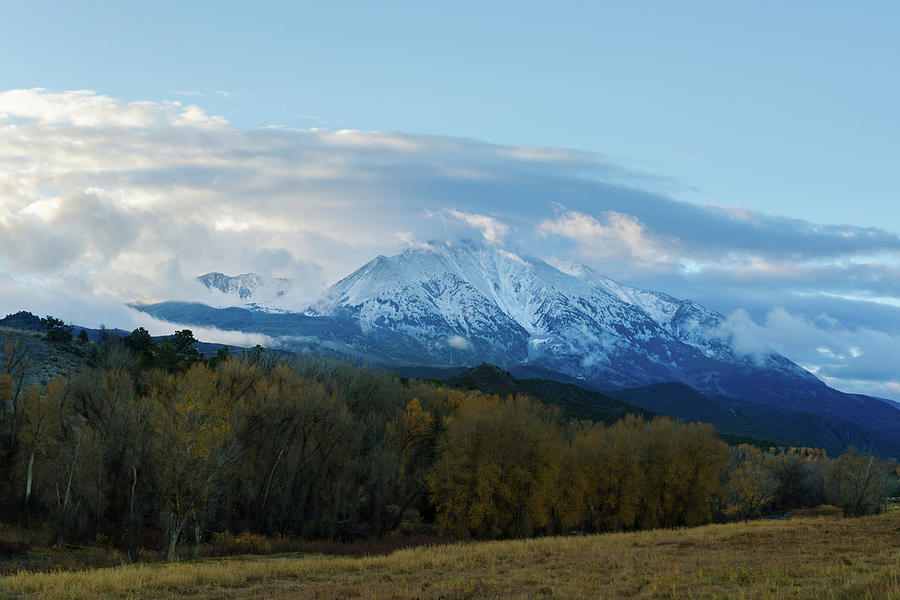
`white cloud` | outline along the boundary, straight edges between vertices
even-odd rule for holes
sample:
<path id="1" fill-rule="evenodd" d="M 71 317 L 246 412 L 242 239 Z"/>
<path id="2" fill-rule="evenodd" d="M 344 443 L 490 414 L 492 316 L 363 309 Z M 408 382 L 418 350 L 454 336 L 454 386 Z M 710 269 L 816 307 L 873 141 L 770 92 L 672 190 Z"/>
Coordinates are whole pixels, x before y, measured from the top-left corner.
<path id="1" fill-rule="evenodd" d="M 502 242 L 503 238 L 509 233 L 509 227 L 495 218 L 481 214 L 470 213 L 453 209 L 448 209 L 444 212 L 452 217 L 476 229 L 480 230 L 485 241 L 491 244 L 496 244 Z"/>
<path id="2" fill-rule="evenodd" d="M 524 265 L 530 264 L 518 255 L 512 252 L 506 250 L 502 248 L 498 248 L 497 252 L 509 259 Z"/>
<path id="3" fill-rule="evenodd" d="M 623 259 L 643 265 L 658 265 L 671 263 L 677 250 L 677 240 L 662 238 L 651 233 L 643 223 L 634 216 L 614 211 L 603 211 L 599 219 L 587 214 L 572 210 L 566 210 L 555 219 L 548 219 L 541 222 L 537 228 L 544 235 L 553 234 L 562 236 L 575 242 L 582 255 L 598 260 Z"/>
<path id="4" fill-rule="evenodd" d="M 214 341 L 219 343 L 249 348 L 259 345 L 266 347 L 272 347 L 276 345 L 276 339 L 262 334 L 218 329 L 188 324 L 181 324 L 159 320 L 140 313 L 137 318 L 143 327 L 147 329 L 153 335 L 169 335 L 175 331 L 186 329 L 190 330 L 196 339 L 203 341 Z"/>
<path id="5" fill-rule="evenodd" d="M 331 144 L 338 147 L 342 147 L 366 149 L 382 149 L 398 151 L 411 152 L 423 149 L 421 141 L 410 135 L 372 131 L 364 131 L 348 129 L 333 131 L 320 130 L 320 134 Z"/>
<path id="6" fill-rule="evenodd" d="M 175 120 L 173 124 L 195 126 L 201 125 L 208 126 L 223 126 L 228 124 L 227 120 L 219 116 L 209 116 L 201 109 L 195 105 L 189 105 L 184 107 Z"/>
<path id="7" fill-rule="evenodd" d="M 775 308 L 767 313 L 762 321 L 754 320 L 744 309 L 733 312 L 722 325 L 718 333 L 730 339 L 736 351 L 759 358 L 773 351 L 788 357 L 839 389 L 859 389 L 864 385 L 871 389 L 878 389 L 880 394 L 893 398 L 900 398 L 900 388 L 891 383 L 900 371 L 900 357 L 895 350 L 900 344 L 900 335 L 893 335 L 867 327 L 848 327 L 825 313 L 812 317 L 792 313 L 782 308 Z"/>
<path id="8" fill-rule="evenodd" d="M 529 161 L 554 163 L 562 161 L 580 161 L 594 159 L 587 154 L 572 149 L 554 148 L 544 148 L 528 146 L 518 146 L 516 147 L 505 147 L 501 149 L 502 153 L 512 158 Z"/>
<path id="9" fill-rule="evenodd" d="M 196 105 L 185 106 L 178 102 L 139 102 L 123 103 L 114 98 L 87 90 L 78 90 L 62 92 L 51 92 L 40 88 L 0 91 L 0 112 L 19 119 L 34 121 L 41 125 L 67 125 L 86 128 L 109 127 L 136 128 L 183 122 L 223 125 L 228 122 L 222 117 L 209 117 Z"/>

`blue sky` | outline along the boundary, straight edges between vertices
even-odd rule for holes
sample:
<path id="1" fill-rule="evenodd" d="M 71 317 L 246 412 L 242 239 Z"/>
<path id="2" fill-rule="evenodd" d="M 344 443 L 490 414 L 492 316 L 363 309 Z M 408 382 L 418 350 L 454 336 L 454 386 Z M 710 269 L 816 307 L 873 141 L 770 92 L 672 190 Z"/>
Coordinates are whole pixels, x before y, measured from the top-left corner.
<path id="1" fill-rule="evenodd" d="M 675 179 L 679 197 L 696 202 L 734 205 L 826 223 L 874 224 L 900 229 L 895 182 L 900 126 L 896 108 L 900 103 L 900 50 L 896 36 L 900 7 L 896 2 L 493 2 L 485 3 L 433 2 L 253 2 L 36 2 L 7 3 L 0 45 L 0 88 L 91 89 L 127 100 L 178 98 L 172 92 L 200 92 L 207 111 L 224 114 L 238 128 L 274 124 L 292 127 L 358 128 L 470 137 L 495 143 L 569 147 L 596 152 L 615 161 Z"/>
<path id="2" fill-rule="evenodd" d="M 900 215 L 896 173 L 900 158 L 900 43 L 896 35 L 900 6 L 894 2 L 811 2 L 449 3 L 31 2 L 4 6 L 0 53 L 0 192 L 0 302 L 16 310 L 27 299 L 37 310 L 91 323 L 102 314 L 118 314 L 126 327 L 134 315 L 111 312 L 124 301 L 177 295 L 180 282 L 202 272 L 260 270 L 297 277 L 316 290 L 372 257 L 430 237 L 483 233 L 487 218 L 505 233 L 501 242 L 549 258 L 577 259 L 627 283 L 691 297 L 726 313 L 745 347 L 774 347 L 843 389 L 900 397 L 900 362 L 893 350 L 900 339 Z"/>

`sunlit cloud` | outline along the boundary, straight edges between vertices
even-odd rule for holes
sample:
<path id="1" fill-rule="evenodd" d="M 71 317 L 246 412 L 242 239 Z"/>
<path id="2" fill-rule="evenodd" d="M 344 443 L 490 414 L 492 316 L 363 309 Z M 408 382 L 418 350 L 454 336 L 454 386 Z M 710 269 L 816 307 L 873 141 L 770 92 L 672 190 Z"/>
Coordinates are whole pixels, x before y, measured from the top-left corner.
<path id="1" fill-rule="evenodd" d="M 461 221 L 466 224 L 480 231 L 484 240 L 490 244 L 495 244 L 502 241 L 509 231 L 509 227 L 495 218 L 481 214 L 469 213 L 453 209 L 446 209 L 446 214 Z"/>
<path id="2" fill-rule="evenodd" d="M 58 93 L 36 88 L 25 90 L 13 90 L 0 92 L 0 113 L 6 114 L 6 119 L 15 118 L 34 121 L 41 125 L 67 125 L 86 128 L 109 127 L 137 128 L 155 125 L 188 123 L 210 125 L 223 125 L 228 122 L 222 117 L 209 117 L 197 105 L 184 105 L 179 102 L 139 102 L 123 103 L 111 97 L 86 90 L 77 90 Z"/>
<path id="3" fill-rule="evenodd" d="M 553 234 L 561 236 L 575 242 L 581 255 L 597 260 L 619 259 L 642 265 L 658 265 L 672 262 L 678 246 L 678 239 L 663 239 L 648 231 L 645 225 L 634 216 L 614 211 L 604 211 L 599 218 L 575 211 L 565 211 L 556 218 L 542 221 L 538 226 L 538 230 L 544 235 Z"/>

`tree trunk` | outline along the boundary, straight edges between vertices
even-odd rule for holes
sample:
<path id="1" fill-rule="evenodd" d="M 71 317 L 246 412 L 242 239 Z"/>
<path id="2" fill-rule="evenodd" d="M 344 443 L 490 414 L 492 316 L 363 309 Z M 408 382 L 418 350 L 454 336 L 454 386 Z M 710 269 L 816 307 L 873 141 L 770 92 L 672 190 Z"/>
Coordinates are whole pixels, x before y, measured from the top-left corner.
<path id="1" fill-rule="evenodd" d="M 59 511 L 56 536 L 56 544 L 63 542 L 63 530 L 65 526 L 67 513 L 71 498 L 71 491 L 78 458 L 80 452 L 81 438 L 79 437 L 76 444 L 73 458 L 68 470 L 66 485 L 64 494 Z"/>
<path id="2" fill-rule="evenodd" d="M 137 474 L 136 467 L 133 463 L 132 467 L 132 471 L 133 477 L 130 494 L 129 517 L 130 522 L 134 522 L 134 510 L 135 496 L 137 481 Z"/>
<path id="3" fill-rule="evenodd" d="M 289 446 L 292 440 L 288 439 L 280 448 L 273 462 L 265 483 L 259 513 L 258 528 L 265 533 L 269 533 L 268 523 L 269 521 L 266 514 L 267 506 L 272 482 L 276 468 L 280 460 Z"/>
<path id="4" fill-rule="evenodd" d="M 129 509 L 127 515 L 124 517 L 123 528 L 124 533 L 123 538 L 123 543 L 130 555 L 138 547 L 136 529 L 135 506 L 135 500 L 137 480 L 137 473 L 136 466 L 131 464 L 132 478 L 129 495 Z"/>
<path id="5" fill-rule="evenodd" d="M 94 526 L 95 532 L 95 537 L 99 535 L 103 514 L 103 508 L 102 504 L 103 496 L 103 491 L 102 482 L 103 472 L 102 468 L 97 470 L 96 488 L 97 494 L 95 507 L 95 522 Z"/>
<path id="6" fill-rule="evenodd" d="M 425 490 L 425 483 L 420 481 L 415 490 L 410 496 L 408 496 L 403 505 L 401 505 L 397 515 L 393 520 L 391 527 L 392 531 L 398 529 L 402 522 L 403 513 L 405 512 L 420 493 Z"/>
<path id="7" fill-rule="evenodd" d="M 132 463 L 132 481 L 130 489 L 129 504 L 129 509 L 127 525 L 127 531 L 130 539 L 134 534 L 134 526 L 136 521 L 135 516 L 135 500 L 137 480 L 137 473 L 136 466 Z"/>
<path id="8" fill-rule="evenodd" d="M 166 561 L 169 562 L 176 560 L 176 546 L 182 530 L 185 524 L 185 517 L 177 516 L 173 512 L 171 516 L 171 523 L 170 536 L 166 556 Z"/>
<path id="9" fill-rule="evenodd" d="M 193 534 L 192 541 L 190 549 L 190 557 L 193 559 L 197 558 L 200 544 L 202 537 L 202 528 L 199 519 L 195 518 L 193 525 Z"/>
<path id="10" fill-rule="evenodd" d="M 30 509 L 30 499 L 32 491 L 33 475 L 33 467 L 36 451 L 36 444 L 33 444 L 31 448 L 27 464 L 26 477 L 26 487 L 24 501 L 24 515 L 26 528 L 28 526 L 28 522 Z"/>

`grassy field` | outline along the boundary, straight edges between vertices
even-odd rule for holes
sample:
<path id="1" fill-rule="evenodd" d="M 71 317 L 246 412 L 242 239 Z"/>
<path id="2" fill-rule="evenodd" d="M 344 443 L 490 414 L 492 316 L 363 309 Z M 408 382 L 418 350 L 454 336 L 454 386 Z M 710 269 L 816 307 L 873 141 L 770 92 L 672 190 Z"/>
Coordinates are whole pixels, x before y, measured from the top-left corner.
<path id="1" fill-rule="evenodd" d="M 20 574 L 0 579 L 0 598 L 278 598 L 450 599 L 455 598 L 777 598 L 900 600 L 900 511 L 885 515 L 855 519 L 815 518 L 713 525 L 689 529 L 481 543 L 464 543 L 399 551 L 389 555 L 360 558 L 309 556 L 233 558 L 171 564 L 141 564 L 116 568 L 45 574 Z"/>

